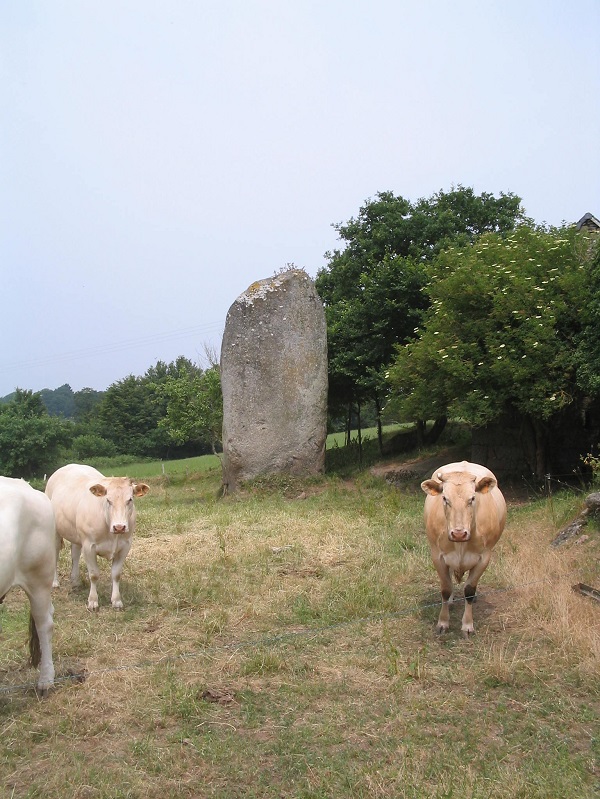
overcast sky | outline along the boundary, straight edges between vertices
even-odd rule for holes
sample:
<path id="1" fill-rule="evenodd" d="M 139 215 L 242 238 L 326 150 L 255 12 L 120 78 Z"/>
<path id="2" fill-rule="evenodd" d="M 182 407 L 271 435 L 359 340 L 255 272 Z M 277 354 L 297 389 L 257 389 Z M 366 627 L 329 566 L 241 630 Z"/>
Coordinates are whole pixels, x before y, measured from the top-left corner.
<path id="1" fill-rule="evenodd" d="M 481 192 L 514 192 L 536 222 L 575 222 L 588 211 L 600 217 L 600 2 L 596 0 L 451 0 L 65 0 L 2 0 L 0 7 L 0 397 L 20 388 L 90 387 L 101 391 L 130 374 L 141 375 L 158 360 L 173 361 L 179 354 L 201 361 L 205 344 L 219 350 L 227 309 L 248 286 L 293 262 L 313 276 L 326 264 L 325 252 L 340 245 L 331 224 L 349 220 L 376 192 L 390 190 L 413 201 L 460 184 Z"/>

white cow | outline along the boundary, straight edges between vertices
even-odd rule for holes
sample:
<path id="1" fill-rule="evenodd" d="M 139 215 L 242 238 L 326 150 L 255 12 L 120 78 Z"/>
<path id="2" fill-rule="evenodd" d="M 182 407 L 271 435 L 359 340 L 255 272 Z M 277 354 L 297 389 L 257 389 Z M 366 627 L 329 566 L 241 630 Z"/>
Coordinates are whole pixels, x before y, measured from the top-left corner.
<path id="1" fill-rule="evenodd" d="M 53 606 L 51 600 L 51 592 L 56 560 L 54 517 L 50 501 L 43 493 L 34 489 L 24 481 L 0 476 L 0 602 L 12 586 L 20 586 L 27 594 L 30 604 L 29 642 L 31 662 L 33 666 L 41 666 L 37 686 L 41 693 L 46 693 L 54 683 L 55 673 L 52 658 Z"/>
<path id="2" fill-rule="evenodd" d="M 106 477 L 90 466 L 71 464 L 58 469 L 49 479 L 46 488 L 46 494 L 50 497 L 56 518 L 57 544 L 57 554 L 64 538 L 71 543 L 72 566 L 71 582 L 74 587 L 79 584 L 79 562 L 82 551 L 90 579 L 90 590 L 87 605 L 89 610 L 98 610 L 97 582 L 99 577 L 97 555 L 112 561 L 112 606 L 119 610 L 124 608 L 120 593 L 120 579 L 123 565 L 132 543 L 136 516 L 134 497 L 144 496 L 150 488 L 144 483 L 136 483 L 125 477 Z M 59 585 L 57 573 L 54 585 Z"/>

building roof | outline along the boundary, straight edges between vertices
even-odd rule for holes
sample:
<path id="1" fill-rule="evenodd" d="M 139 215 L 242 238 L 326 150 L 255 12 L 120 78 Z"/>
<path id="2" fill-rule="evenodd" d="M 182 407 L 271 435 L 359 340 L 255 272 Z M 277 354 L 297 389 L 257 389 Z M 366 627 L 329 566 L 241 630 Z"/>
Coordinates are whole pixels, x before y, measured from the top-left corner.
<path id="1" fill-rule="evenodd" d="M 577 231 L 584 227 L 600 231 L 600 221 L 588 211 L 576 224 Z"/>

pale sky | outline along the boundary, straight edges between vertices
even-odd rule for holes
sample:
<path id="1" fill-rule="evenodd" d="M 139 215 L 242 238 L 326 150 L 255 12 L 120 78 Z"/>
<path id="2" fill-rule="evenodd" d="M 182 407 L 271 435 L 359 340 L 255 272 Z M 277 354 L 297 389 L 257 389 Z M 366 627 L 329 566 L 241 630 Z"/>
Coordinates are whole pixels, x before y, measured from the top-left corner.
<path id="1" fill-rule="evenodd" d="M 596 0 L 353 0 L 1 0 L 0 5 L 0 292 L 0 397 L 20 388 L 90 387 L 101 391 L 130 374 L 141 375 L 158 360 L 171 361 L 180 355 L 201 361 L 205 345 L 219 350 L 227 309 L 253 281 L 271 276 L 291 262 L 314 276 L 326 263 L 325 252 L 340 245 L 331 224 L 346 221 L 379 191 L 391 191 L 413 201 L 460 184 L 480 192 L 513 192 L 521 197 L 527 214 L 542 223 L 576 222 L 586 211 L 600 217 L 600 2 Z"/>

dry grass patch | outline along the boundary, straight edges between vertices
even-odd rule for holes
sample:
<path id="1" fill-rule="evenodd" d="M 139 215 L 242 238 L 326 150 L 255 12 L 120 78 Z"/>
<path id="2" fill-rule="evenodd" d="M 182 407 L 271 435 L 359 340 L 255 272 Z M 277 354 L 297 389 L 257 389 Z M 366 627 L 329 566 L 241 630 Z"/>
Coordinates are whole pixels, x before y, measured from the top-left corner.
<path id="1" fill-rule="evenodd" d="M 516 626 L 526 627 L 552 640 L 557 648 L 557 653 L 564 652 L 571 661 L 577 660 L 582 673 L 598 674 L 600 659 L 600 606 L 573 591 L 572 586 L 583 579 L 598 583 L 600 576 L 600 545 L 597 534 L 586 544 L 569 543 L 556 548 L 549 546 L 556 532 L 548 503 L 539 503 L 530 508 L 525 507 L 512 514 L 507 530 L 500 543 L 498 565 L 492 567 L 492 574 L 497 575 L 506 585 L 516 587 L 511 601 L 503 615 L 507 629 Z M 570 498 L 566 495 L 561 504 L 573 507 Z"/>

